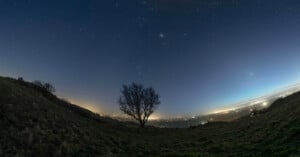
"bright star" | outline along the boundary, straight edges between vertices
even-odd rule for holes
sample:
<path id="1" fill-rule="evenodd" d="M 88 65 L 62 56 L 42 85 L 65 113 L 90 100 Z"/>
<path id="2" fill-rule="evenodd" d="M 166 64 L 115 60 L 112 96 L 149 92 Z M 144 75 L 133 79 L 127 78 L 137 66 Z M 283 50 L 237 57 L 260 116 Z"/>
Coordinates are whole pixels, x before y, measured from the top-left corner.
<path id="1" fill-rule="evenodd" d="M 161 39 L 165 38 L 165 34 L 161 33 L 160 32 L 159 36 Z"/>

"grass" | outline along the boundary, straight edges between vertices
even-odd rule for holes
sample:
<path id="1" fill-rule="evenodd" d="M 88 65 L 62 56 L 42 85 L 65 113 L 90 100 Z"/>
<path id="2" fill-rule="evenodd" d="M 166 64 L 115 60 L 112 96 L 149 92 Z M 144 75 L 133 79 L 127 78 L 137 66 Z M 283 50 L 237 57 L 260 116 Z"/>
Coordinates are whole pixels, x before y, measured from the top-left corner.
<path id="1" fill-rule="evenodd" d="M 260 112 L 257 117 L 253 118 L 249 116 L 244 117 L 232 122 L 222 123 L 210 123 L 206 125 L 192 128 L 185 128 L 179 129 L 147 127 L 141 131 L 136 124 L 123 122 L 100 116 L 84 109 L 59 99 L 55 96 L 37 87 L 30 83 L 19 81 L 9 78 L 4 78 L 0 77 L 0 156 L 11 157 L 49 157 L 74 157 L 117 156 L 132 157 L 136 156 L 195 157 L 257 157 L 274 156 L 293 157 L 300 156 L 299 147 L 300 149 L 300 93 L 296 93 L 283 99 L 275 101 L 269 109 Z"/>

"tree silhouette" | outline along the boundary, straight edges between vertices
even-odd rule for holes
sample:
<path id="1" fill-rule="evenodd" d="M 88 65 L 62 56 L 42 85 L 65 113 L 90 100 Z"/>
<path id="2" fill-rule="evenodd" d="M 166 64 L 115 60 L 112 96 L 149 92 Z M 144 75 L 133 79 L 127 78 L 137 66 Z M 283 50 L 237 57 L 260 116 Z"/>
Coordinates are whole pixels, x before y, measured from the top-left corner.
<path id="1" fill-rule="evenodd" d="M 160 103 L 159 98 L 159 96 L 152 87 L 146 88 L 145 88 L 141 85 L 134 83 L 130 84 L 132 85 L 123 85 L 123 87 L 121 91 L 121 95 L 119 100 L 120 110 L 124 112 L 126 114 L 130 116 L 134 119 L 139 122 L 141 128 L 143 128 L 148 120 L 149 117 L 154 111 Z"/>
<path id="2" fill-rule="evenodd" d="M 43 83 L 41 81 L 37 80 L 36 80 L 32 82 L 34 83 L 33 84 L 37 86 L 38 87 L 43 88 Z"/>
<path id="3" fill-rule="evenodd" d="M 52 84 L 48 83 L 45 83 L 43 86 L 45 89 L 46 90 L 51 93 L 54 93 L 55 92 L 55 88 Z"/>
<path id="4" fill-rule="evenodd" d="M 22 82 L 24 82 L 24 79 L 22 77 L 18 77 L 17 81 Z"/>
<path id="5" fill-rule="evenodd" d="M 42 90 L 50 93 L 54 93 L 55 92 L 55 88 L 52 84 L 48 83 L 43 83 L 42 81 L 36 80 L 32 82 L 34 83 L 33 84 Z"/>

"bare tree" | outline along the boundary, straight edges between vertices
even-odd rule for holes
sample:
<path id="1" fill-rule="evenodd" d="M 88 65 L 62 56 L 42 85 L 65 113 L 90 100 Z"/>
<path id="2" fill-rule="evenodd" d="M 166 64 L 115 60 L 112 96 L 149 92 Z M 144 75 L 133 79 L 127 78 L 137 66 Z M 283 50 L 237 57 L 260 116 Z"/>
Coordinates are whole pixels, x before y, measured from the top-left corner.
<path id="1" fill-rule="evenodd" d="M 159 98 L 159 96 L 152 87 L 147 88 L 143 88 L 143 86 L 135 83 L 130 84 L 132 85 L 124 85 L 122 90 L 121 91 L 122 96 L 121 94 L 119 101 L 120 109 L 122 111 L 126 114 L 130 116 L 137 121 L 138 121 L 142 129 L 145 125 L 145 124 L 150 116 L 154 111 L 160 103 Z"/>
<path id="2" fill-rule="evenodd" d="M 32 82 L 34 83 L 33 84 L 37 86 L 42 88 L 43 87 L 43 83 L 41 81 L 37 80 L 36 80 Z"/>
<path id="3" fill-rule="evenodd" d="M 32 82 L 34 83 L 33 84 L 42 89 L 50 93 L 54 93 L 55 92 L 55 88 L 52 84 L 48 83 L 45 83 L 41 81 L 37 80 Z"/>
<path id="4" fill-rule="evenodd" d="M 46 90 L 51 93 L 54 93 L 55 92 L 55 88 L 52 84 L 48 83 L 45 83 L 43 86 L 45 90 Z"/>

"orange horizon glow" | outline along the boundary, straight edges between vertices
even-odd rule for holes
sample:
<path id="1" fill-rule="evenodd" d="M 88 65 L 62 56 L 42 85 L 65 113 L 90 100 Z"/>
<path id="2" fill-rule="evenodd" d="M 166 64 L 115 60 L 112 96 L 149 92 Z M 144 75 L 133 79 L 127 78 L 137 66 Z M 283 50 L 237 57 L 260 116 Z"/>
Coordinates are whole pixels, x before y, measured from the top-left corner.
<path id="1" fill-rule="evenodd" d="M 71 98 L 67 100 L 71 101 L 69 102 L 75 105 L 77 105 L 86 109 L 90 111 L 95 113 L 102 114 L 101 110 L 98 106 L 93 103 L 87 101 L 72 99 L 74 98 Z"/>

